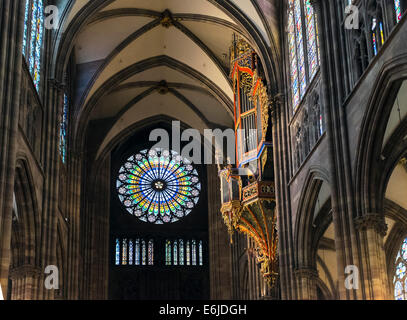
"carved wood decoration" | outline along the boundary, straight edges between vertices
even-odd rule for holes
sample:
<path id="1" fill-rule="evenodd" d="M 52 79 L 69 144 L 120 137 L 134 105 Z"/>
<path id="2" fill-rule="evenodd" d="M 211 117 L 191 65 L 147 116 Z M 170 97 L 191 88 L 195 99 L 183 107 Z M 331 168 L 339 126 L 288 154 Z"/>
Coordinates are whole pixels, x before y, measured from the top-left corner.
<path id="1" fill-rule="evenodd" d="M 237 149 L 242 151 L 237 153 L 237 164 L 235 169 L 230 166 L 220 171 L 222 202 L 221 214 L 231 236 L 231 243 L 233 233 L 237 232 L 245 235 L 252 239 L 255 244 L 254 255 L 261 267 L 261 272 L 267 284 L 271 287 L 275 286 L 278 275 L 278 257 L 277 248 L 278 244 L 275 188 L 273 171 L 272 142 L 266 140 L 269 121 L 270 104 L 267 92 L 267 87 L 264 83 L 261 73 L 262 69 L 258 61 L 257 55 L 246 41 L 235 36 L 230 50 L 231 64 L 231 78 L 234 84 L 235 96 L 235 126 L 236 136 L 241 129 L 245 135 L 248 130 L 243 119 L 251 114 L 255 113 L 256 125 L 249 128 L 260 134 L 251 149 L 245 150 L 246 146 L 242 146 L 251 136 L 246 136 L 241 139 L 236 139 Z M 249 108 L 247 102 L 247 97 L 250 101 Z"/>

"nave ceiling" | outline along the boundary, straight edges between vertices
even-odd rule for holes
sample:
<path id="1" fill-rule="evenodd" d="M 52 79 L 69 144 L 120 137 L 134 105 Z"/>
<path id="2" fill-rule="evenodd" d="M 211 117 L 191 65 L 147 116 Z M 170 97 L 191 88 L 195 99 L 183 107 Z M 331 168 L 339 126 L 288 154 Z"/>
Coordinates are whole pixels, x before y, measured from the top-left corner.
<path id="1" fill-rule="evenodd" d="M 233 127 L 233 95 L 232 84 L 229 78 L 229 50 L 234 33 L 245 38 L 263 58 L 265 48 L 269 56 L 276 38 L 271 36 L 271 30 L 276 30 L 271 19 L 275 5 L 267 1 L 236 0 L 232 1 L 195 0 L 191 1 L 177 0 L 136 0 L 95 1 L 77 0 L 68 3 L 56 43 L 59 50 L 57 56 L 66 63 L 69 57 L 63 52 L 69 42 L 70 52 L 74 52 L 76 67 L 76 77 L 74 102 L 76 111 L 76 136 L 83 137 L 89 122 L 109 119 L 111 123 L 102 145 L 107 145 L 111 139 L 133 124 L 144 119 L 161 115 L 181 120 L 190 127 L 199 129 Z M 236 18 L 236 12 L 240 12 L 242 21 Z M 267 4 L 265 12 L 259 6 Z M 234 15 L 228 9 L 232 6 L 235 11 Z M 264 47 L 259 49 L 259 38 Z"/>

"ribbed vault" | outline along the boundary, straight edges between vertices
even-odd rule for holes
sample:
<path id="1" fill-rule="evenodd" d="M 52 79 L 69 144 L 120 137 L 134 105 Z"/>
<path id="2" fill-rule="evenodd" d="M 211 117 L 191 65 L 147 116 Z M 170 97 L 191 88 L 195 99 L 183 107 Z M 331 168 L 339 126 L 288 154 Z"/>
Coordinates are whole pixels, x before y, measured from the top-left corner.
<path id="1" fill-rule="evenodd" d="M 101 142 L 101 148 L 122 131 L 141 120 L 159 115 L 179 119 L 189 126 L 202 131 L 206 128 L 233 127 L 233 93 L 229 75 L 229 48 L 234 33 L 244 37 L 257 50 L 263 61 L 267 77 L 274 74 L 271 56 L 274 41 L 264 15 L 256 1 L 247 0 L 231 1 L 199 0 L 190 1 L 178 0 L 93 0 L 68 1 L 56 41 L 54 77 L 62 78 L 69 58 L 73 54 L 76 67 L 75 102 L 75 133 L 80 149 L 84 142 L 83 138 L 90 122 L 104 120 L 106 136 Z M 275 90 L 276 81 L 270 81 L 270 90 Z"/>

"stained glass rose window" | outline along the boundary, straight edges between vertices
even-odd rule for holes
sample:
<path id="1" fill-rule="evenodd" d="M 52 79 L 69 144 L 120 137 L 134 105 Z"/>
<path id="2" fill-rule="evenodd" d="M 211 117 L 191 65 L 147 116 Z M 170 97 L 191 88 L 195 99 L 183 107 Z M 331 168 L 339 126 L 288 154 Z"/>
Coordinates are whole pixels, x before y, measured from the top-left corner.
<path id="1" fill-rule="evenodd" d="M 144 150 L 128 158 L 120 169 L 116 185 L 119 199 L 128 212 L 143 221 L 156 224 L 173 223 L 190 214 L 198 203 L 201 190 L 201 186 L 199 176 L 197 171 L 189 160 L 183 157 L 174 151 L 170 151 L 158 149 Z"/>

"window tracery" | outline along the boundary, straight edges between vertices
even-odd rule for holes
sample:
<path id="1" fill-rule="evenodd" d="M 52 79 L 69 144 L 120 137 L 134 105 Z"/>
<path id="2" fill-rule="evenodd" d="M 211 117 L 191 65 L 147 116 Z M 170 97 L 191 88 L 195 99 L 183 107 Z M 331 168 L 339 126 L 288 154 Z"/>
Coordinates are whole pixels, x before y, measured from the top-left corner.
<path id="1" fill-rule="evenodd" d="M 313 6 L 309 0 L 289 0 L 288 21 L 288 40 L 290 67 L 291 97 L 293 109 L 296 110 L 305 94 L 307 88 L 317 73 L 320 61 L 319 58 L 318 31 L 316 17 Z"/>

